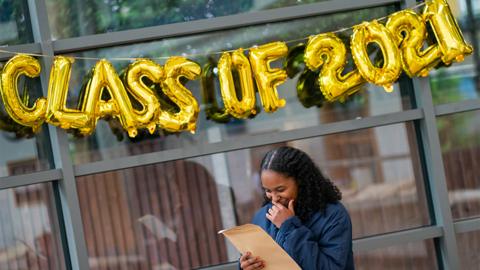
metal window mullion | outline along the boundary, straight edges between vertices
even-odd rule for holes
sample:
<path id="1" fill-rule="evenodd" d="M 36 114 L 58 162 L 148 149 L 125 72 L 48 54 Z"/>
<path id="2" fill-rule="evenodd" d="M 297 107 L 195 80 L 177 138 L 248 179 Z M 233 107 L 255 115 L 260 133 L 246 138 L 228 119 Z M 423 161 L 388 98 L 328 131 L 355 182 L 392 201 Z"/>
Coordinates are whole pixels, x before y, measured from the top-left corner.
<path id="1" fill-rule="evenodd" d="M 431 195 L 430 199 L 433 207 L 433 214 L 436 224 L 444 229 L 444 234 L 440 239 L 441 263 L 444 269 L 459 269 L 459 264 L 458 251 L 452 215 L 449 200 L 445 173 L 440 144 L 432 95 L 428 78 L 416 78 L 412 80 L 415 94 L 415 98 L 419 107 L 423 109 L 424 114 L 424 118 L 419 121 L 421 141 L 425 160 L 425 165 L 429 190 Z"/>
<path id="2" fill-rule="evenodd" d="M 9 51 L 13 53 L 10 53 L 0 52 L 0 61 L 6 61 L 13 57 L 16 53 L 29 53 L 40 54 L 41 52 L 41 47 L 39 43 L 31 43 L 29 44 L 25 44 L 13 45 L 5 47 L 1 47 L 2 52 L 3 51 Z"/>
<path id="3" fill-rule="evenodd" d="M 376 249 L 385 248 L 391 246 L 397 246 L 409 243 L 419 242 L 430 239 L 441 237 L 443 236 L 443 232 L 442 227 L 438 226 L 431 226 L 427 227 L 424 227 L 413 229 L 379 235 L 358 239 L 353 240 L 353 248 L 355 252 L 363 252 L 370 251 Z"/>
<path id="4" fill-rule="evenodd" d="M 169 161 L 231 151 L 288 141 L 304 139 L 363 129 L 406 122 L 421 119 L 423 115 L 422 109 L 414 109 L 406 111 L 375 116 L 359 119 L 349 120 L 325 124 L 317 126 L 293 130 L 283 131 L 275 131 L 259 135 L 247 135 L 217 143 L 199 144 L 185 148 L 181 148 L 152 153 L 143 154 L 77 165 L 75 167 L 75 175 L 79 176 L 135 167 Z"/>
<path id="5" fill-rule="evenodd" d="M 476 110 L 480 110 L 480 99 L 474 99 L 472 100 L 467 100 L 453 103 L 443 104 L 435 106 L 435 113 L 437 116 L 450 115 L 448 114 L 462 113 Z"/>
<path id="6" fill-rule="evenodd" d="M 82 270 L 89 270 L 88 258 L 81 214 L 72 161 L 70 157 L 68 141 L 67 135 L 65 131 L 48 124 L 52 150 L 54 159 L 55 167 L 62 170 L 63 178 L 54 183 L 54 188 L 58 188 L 59 194 L 59 202 L 61 207 L 59 216 L 63 217 L 63 221 L 67 243 L 62 243 L 64 250 L 68 250 L 70 254 L 64 254 L 67 269 Z M 29 9 L 31 18 L 35 42 L 39 42 L 41 47 L 41 54 L 46 55 L 53 56 L 54 54 L 47 17 L 47 13 L 45 0 L 28 0 Z M 41 75 L 41 82 L 44 96 L 48 95 L 48 82 L 52 61 L 52 57 L 45 57 L 42 59 L 43 71 Z"/>
<path id="7" fill-rule="evenodd" d="M 458 221 L 454 223 L 455 231 L 458 235 L 458 233 L 463 233 L 475 231 L 480 231 L 480 217 L 475 217 L 477 218 L 472 218 L 470 219 Z"/>
<path id="8" fill-rule="evenodd" d="M 454 225 L 450 205 L 444 165 L 441 151 L 441 147 L 436 120 L 436 114 L 439 107 L 434 107 L 429 78 L 414 78 L 412 80 L 414 91 L 414 97 L 418 106 L 424 110 L 424 118 L 419 122 L 421 142 L 423 150 L 427 175 L 428 186 L 430 195 L 429 198 L 435 220 L 436 225 L 442 227 L 444 233 L 439 242 L 439 250 L 441 253 L 440 261 L 442 269 L 459 269 L 460 265 Z M 411 6 L 417 4 L 417 0 L 403 0 L 403 6 Z"/>
<path id="9" fill-rule="evenodd" d="M 400 2 L 400 0 L 365 0 L 361 1 L 351 0 L 336 0 L 310 4 L 306 4 L 288 7 L 225 16 L 208 19 L 194 20 L 195 21 L 177 23 L 106 33 L 64 39 L 53 41 L 54 53 L 61 54 L 77 51 L 92 49 L 157 40 L 170 37 L 176 37 L 195 34 L 200 34 L 215 31 L 231 29 L 275 22 L 328 14 L 378 6 L 383 6 Z"/>
<path id="10" fill-rule="evenodd" d="M 48 182 L 58 180 L 62 178 L 62 171 L 59 169 L 54 169 L 52 170 L 43 171 L 26 174 L 11 176 L 4 177 L 0 177 L 0 190 L 14 188 L 20 186 L 30 185 Z"/>

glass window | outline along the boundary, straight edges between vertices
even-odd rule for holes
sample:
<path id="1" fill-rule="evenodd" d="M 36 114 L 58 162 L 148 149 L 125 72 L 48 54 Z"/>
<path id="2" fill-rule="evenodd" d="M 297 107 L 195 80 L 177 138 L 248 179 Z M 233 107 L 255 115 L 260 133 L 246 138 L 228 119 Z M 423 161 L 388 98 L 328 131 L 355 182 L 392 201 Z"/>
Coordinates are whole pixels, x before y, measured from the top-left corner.
<path id="1" fill-rule="evenodd" d="M 49 21 L 52 29 L 52 34 L 54 39 L 94 34 L 152 26 L 191 21 L 270 9 L 325 1 L 328 0 L 247 0 L 227 1 L 205 0 L 198 1 L 190 0 L 181 0 L 167 1 L 157 0 L 153 1 L 149 0 L 82 0 L 47 0 Z"/>
<path id="2" fill-rule="evenodd" d="M 0 146 L 2 153 L 0 156 L 0 176 L 8 176 L 28 173 L 45 170 L 53 168 L 51 150 L 48 132 L 48 128 L 45 123 L 37 134 L 32 133 L 32 129 L 18 124 L 8 116 L 5 110 L 3 102 L 0 102 Z M 28 106 L 32 106 L 36 99 L 42 95 L 42 93 L 39 79 L 26 79 L 25 76 L 20 76 L 18 89 L 23 89 L 20 95 L 25 97 L 24 90 L 29 92 Z"/>
<path id="3" fill-rule="evenodd" d="M 447 68 L 440 68 L 430 73 L 429 77 L 432 90 L 433 100 L 435 104 L 439 104 L 480 98 L 480 32 L 476 26 L 480 23 L 480 11 L 477 1 L 469 0 L 453 0 L 448 2 L 454 15 L 458 22 L 466 41 L 474 47 L 473 55 L 466 57 L 464 62 L 454 64 Z M 467 2 L 469 2 L 473 5 L 468 6 Z"/>
<path id="4" fill-rule="evenodd" d="M 480 259 L 478 255 L 480 252 L 480 231 L 474 231 L 470 232 L 457 234 L 457 244 L 459 252 L 460 259 L 461 269 L 477 269 L 480 264 Z"/>
<path id="5" fill-rule="evenodd" d="M 410 243 L 403 245 L 398 245 L 376 250 L 366 251 L 354 252 L 356 269 L 366 269 L 371 270 L 382 269 L 411 270 L 409 269 L 422 270 L 426 270 L 439 269 L 436 259 L 436 253 L 433 240 L 424 240 L 426 241 Z M 461 268 L 464 269 L 474 269 L 472 268 Z"/>
<path id="6" fill-rule="evenodd" d="M 101 269 L 189 269 L 228 261 L 225 241 L 216 233 L 223 228 L 222 219 L 222 206 L 218 196 L 222 190 L 215 181 L 212 175 L 202 164 L 192 161 L 176 161 L 167 163 L 87 176 L 79 178 L 77 183 L 85 236 L 88 250 L 90 267 Z"/>
<path id="7" fill-rule="evenodd" d="M 394 93 L 387 93 L 381 88 L 367 83 L 361 92 L 353 95 L 343 103 L 339 102 L 324 104 L 321 97 L 312 97 L 301 100 L 297 95 L 296 86 L 300 75 L 298 74 L 279 87 L 279 95 L 287 100 L 287 106 L 271 114 L 260 111 L 253 119 L 243 120 L 232 120 L 226 124 L 208 120 L 205 112 L 206 104 L 201 104 L 201 110 L 197 123 L 197 130 L 194 135 L 187 132 L 172 135 L 158 132 L 152 136 L 143 130 L 136 139 L 129 139 L 127 135 L 112 122 L 99 121 L 95 134 L 85 138 L 71 138 L 70 146 L 74 162 L 78 164 L 101 160 L 106 160 L 136 154 L 187 147 L 194 145 L 231 140 L 243 135 L 251 135 L 316 126 L 320 124 L 397 112 L 412 108 L 410 101 L 410 89 L 402 89 L 396 84 Z M 329 30 L 337 29 L 342 25 L 350 25 L 374 18 L 380 17 L 394 11 L 393 7 L 381 7 L 371 9 L 265 25 L 179 38 L 87 52 L 82 55 L 87 56 L 111 58 L 121 56 L 140 56 L 153 58 L 165 55 L 177 55 L 219 51 L 227 49 L 246 47 L 278 40 L 290 40 Z M 96 62 L 89 60 L 79 60 L 74 63 L 72 77 L 70 83 L 70 108 L 75 108 L 84 77 Z M 198 101 L 202 102 L 202 82 L 204 78 L 194 81 L 190 81 L 186 84 Z M 204 66 L 217 62 L 219 55 L 211 55 L 211 57 L 199 56 L 191 58 Z M 119 72 L 129 64 L 124 61 L 115 61 L 114 65 Z M 214 89 L 220 102 L 218 80 L 214 78 Z M 261 106 L 257 94 L 257 107 Z M 345 34 L 344 38 L 348 39 L 349 34 Z"/>
<path id="8" fill-rule="evenodd" d="M 33 43 L 33 35 L 31 29 L 31 24 L 28 7 L 27 0 L 0 0 L 0 31 L 3 35 L 0 35 L 0 45 L 11 45 L 27 43 Z"/>
<path id="9" fill-rule="evenodd" d="M 259 165 L 262 157 L 269 149 L 284 144 L 277 144 L 162 163 L 79 177 L 77 184 L 90 265 L 110 269 L 125 268 L 132 269 L 136 267 L 151 269 L 162 266 L 171 269 L 186 269 L 238 260 L 238 254 L 216 233 L 221 229 L 250 222 L 255 212 L 262 204 L 263 195 L 259 180 Z M 343 203 L 349 210 L 353 225 L 353 234 L 356 238 L 422 226 L 430 224 L 412 122 L 284 143 L 306 151 L 343 192 Z"/>
<path id="10" fill-rule="evenodd" d="M 461 219 L 480 215 L 480 174 L 477 169 L 480 165 L 480 111 L 474 111 L 444 116 L 439 118 L 438 117 L 437 122 L 442 150 L 443 159 L 445 170 L 450 203 L 454 219 Z"/>
<path id="11" fill-rule="evenodd" d="M 0 269 L 30 269 L 34 270 L 49 269 L 55 270 L 65 269 L 63 249 L 60 244 L 59 228 L 51 183 L 46 184 L 39 184 L 1 190 L 0 194 Z"/>
<path id="12" fill-rule="evenodd" d="M 349 211 L 353 225 L 353 237 L 357 238 L 431 224 L 426 203 L 424 183 L 421 171 L 413 123 L 405 123 L 361 130 L 290 142 L 287 144 L 301 149 L 311 156 L 320 167 L 334 182 L 341 189 L 343 196 L 343 203 Z M 259 165 L 264 154 L 269 150 L 279 145 L 271 145 L 248 150 L 236 151 L 226 153 L 230 180 L 235 197 L 238 221 L 241 224 L 250 222 L 256 210 L 263 200 L 263 195 L 259 187 Z M 245 183 L 245 179 L 254 179 L 249 183 Z"/>

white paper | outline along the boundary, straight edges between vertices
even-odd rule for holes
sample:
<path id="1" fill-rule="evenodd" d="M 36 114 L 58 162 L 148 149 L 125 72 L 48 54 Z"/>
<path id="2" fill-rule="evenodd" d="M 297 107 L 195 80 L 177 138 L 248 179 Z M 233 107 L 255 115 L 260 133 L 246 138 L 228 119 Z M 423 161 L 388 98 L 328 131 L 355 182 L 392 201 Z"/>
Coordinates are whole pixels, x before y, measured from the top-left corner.
<path id="1" fill-rule="evenodd" d="M 253 224 L 247 224 L 220 231 L 220 233 L 226 236 L 237 249 L 240 253 L 244 254 L 249 250 L 253 256 L 257 256 L 265 261 L 265 270 L 301 270 L 297 263 L 260 227 Z"/>

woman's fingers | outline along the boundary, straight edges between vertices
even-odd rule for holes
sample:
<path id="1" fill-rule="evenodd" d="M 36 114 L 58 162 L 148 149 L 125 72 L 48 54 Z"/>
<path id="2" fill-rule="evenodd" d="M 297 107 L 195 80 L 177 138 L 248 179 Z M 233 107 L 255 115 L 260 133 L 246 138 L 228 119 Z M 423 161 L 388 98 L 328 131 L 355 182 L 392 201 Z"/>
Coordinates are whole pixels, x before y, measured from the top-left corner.
<path id="1" fill-rule="evenodd" d="M 261 269 L 265 267 L 265 263 L 262 261 L 260 261 L 256 263 L 255 266 L 257 269 Z"/>
<path id="2" fill-rule="evenodd" d="M 264 263 L 261 261 L 250 265 L 245 268 L 242 269 L 247 270 L 252 270 L 263 269 L 264 267 Z"/>
<path id="3" fill-rule="evenodd" d="M 264 266 L 264 262 L 259 258 L 261 257 L 253 257 L 250 252 L 246 252 L 245 254 L 241 256 L 240 261 L 240 267 L 244 270 L 249 270 L 262 269 Z"/>
<path id="4" fill-rule="evenodd" d="M 273 222 L 274 218 L 278 213 L 278 209 L 274 209 L 273 207 L 269 209 L 266 214 L 266 218 Z"/>
<path id="5" fill-rule="evenodd" d="M 244 267 L 242 267 L 242 269 L 247 270 L 253 270 L 265 268 L 263 267 L 265 266 L 263 261 L 262 261 L 257 257 L 258 259 L 248 265 Z"/>
<path id="6" fill-rule="evenodd" d="M 246 261 L 251 258 L 252 253 L 248 251 L 246 253 L 241 256 L 240 260 L 241 262 Z"/>
<path id="7" fill-rule="evenodd" d="M 273 204 L 272 208 L 274 208 L 276 210 L 281 210 L 286 208 L 280 203 L 273 202 Z"/>

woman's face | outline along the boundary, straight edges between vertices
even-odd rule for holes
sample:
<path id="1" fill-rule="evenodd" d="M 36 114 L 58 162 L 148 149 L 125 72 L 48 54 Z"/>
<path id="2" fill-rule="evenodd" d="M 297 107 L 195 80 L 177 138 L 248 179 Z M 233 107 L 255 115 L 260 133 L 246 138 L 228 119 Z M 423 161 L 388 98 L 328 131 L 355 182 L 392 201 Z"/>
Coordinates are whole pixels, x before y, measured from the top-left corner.
<path id="1" fill-rule="evenodd" d="M 263 170 L 261 174 L 261 178 L 262 186 L 265 191 L 267 198 L 273 202 L 282 204 L 287 207 L 290 200 L 296 200 L 298 192 L 298 188 L 296 183 L 293 177 L 287 177 L 280 173 L 270 170 Z"/>

